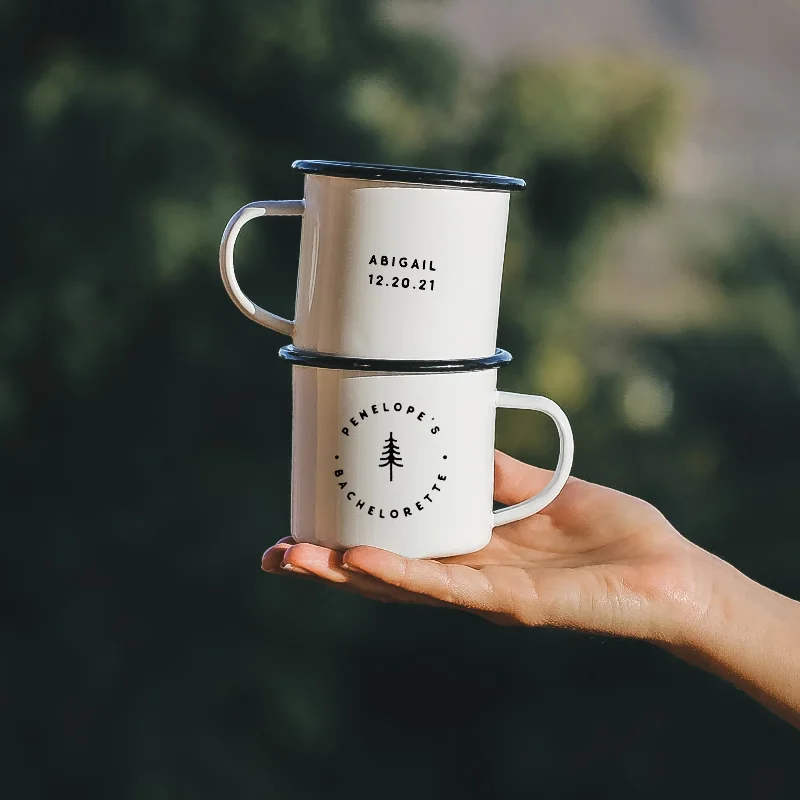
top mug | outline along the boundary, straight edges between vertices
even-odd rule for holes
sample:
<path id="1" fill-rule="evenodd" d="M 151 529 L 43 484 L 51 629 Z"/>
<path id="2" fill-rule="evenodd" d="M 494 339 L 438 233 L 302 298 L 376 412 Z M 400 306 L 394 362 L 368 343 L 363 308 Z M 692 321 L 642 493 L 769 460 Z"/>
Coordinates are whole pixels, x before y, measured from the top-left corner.
<path id="1" fill-rule="evenodd" d="M 245 315 L 260 324 L 290 336 L 297 348 L 344 357 L 395 360 L 439 360 L 485 358 L 495 353 L 510 192 L 526 188 L 520 178 L 464 172 L 330 161 L 295 161 L 292 167 L 306 174 L 304 200 L 264 201 L 247 204 L 232 217 L 223 235 L 220 250 L 221 277 L 232 300 Z M 253 218 L 272 215 L 303 215 L 294 322 L 260 308 L 241 291 L 234 270 L 234 245 L 242 226 Z"/>

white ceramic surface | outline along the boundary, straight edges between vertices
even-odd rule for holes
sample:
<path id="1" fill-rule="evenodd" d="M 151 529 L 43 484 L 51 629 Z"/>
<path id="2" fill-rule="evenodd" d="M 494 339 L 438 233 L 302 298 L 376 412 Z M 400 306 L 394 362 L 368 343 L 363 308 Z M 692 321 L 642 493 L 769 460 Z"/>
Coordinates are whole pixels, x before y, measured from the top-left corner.
<path id="1" fill-rule="evenodd" d="M 443 374 L 397 374 L 356 372 L 293 366 L 292 537 L 299 542 L 309 542 L 340 550 L 359 545 L 370 545 L 415 558 L 440 557 L 478 551 L 488 543 L 493 527 L 521 519 L 540 511 L 557 497 L 570 475 L 574 446 L 569 420 L 556 404 L 545 398 L 496 391 L 496 370 Z M 492 512 L 495 411 L 497 407 L 537 410 L 550 416 L 558 428 L 561 446 L 558 465 L 550 485 L 532 499 L 496 512 Z"/>
<path id="2" fill-rule="evenodd" d="M 384 359 L 444 360 L 489 357 L 495 350 L 510 192 L 434 185 L 416 185 L 306 174 L 304 200 L 254 202 L 239 210 L 227 225 L 220 248 L 221 277 L 232 300 L 244 314 L 260 324 L 290 336 L 298 348 L 342 356 Z M 272 215 L 303 215 L 294 322 L 277 316 L 254 304 L 240 289 L 234 269 L 234 246 L 241 227 L 253 218 Z M 264 269 L 285 270 L 289 265 L 271 262 L 267 254 Z"/>

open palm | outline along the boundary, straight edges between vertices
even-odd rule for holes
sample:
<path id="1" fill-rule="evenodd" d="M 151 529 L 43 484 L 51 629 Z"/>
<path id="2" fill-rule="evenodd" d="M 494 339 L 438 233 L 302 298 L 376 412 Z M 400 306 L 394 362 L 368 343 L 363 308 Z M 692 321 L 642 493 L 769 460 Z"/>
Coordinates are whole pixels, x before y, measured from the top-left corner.
<path id="1" fill-rule="evenodd" d="M 558 498 L 539 514 L 496 529 L 488 546 L 473 554 L 436 560 L 414 560 L 371 547 L 357 547 L 341 553 L 310 544 L 296 544 L 290 539 L 281 540 L 264 554 L 261 567 L 268 572 L 285 572 L 330 583 L 375 599 L 400 602 L 418 602 L 461 608 L 501 624 L 548 625 L 665 641 L 677 639 L 672 621 L 688 612 L 701 617 L 713 591 L 700 562 L 713 557 L 686 541 L 650 504 L 614 490 L 571 478 Z M 542 490 L 553 474 L 497 452 L 495 460 L 495 499 L 505 505 L 519 502 Z M 674 614 L 676 604 L 682 607 L 683 614 Z"/>

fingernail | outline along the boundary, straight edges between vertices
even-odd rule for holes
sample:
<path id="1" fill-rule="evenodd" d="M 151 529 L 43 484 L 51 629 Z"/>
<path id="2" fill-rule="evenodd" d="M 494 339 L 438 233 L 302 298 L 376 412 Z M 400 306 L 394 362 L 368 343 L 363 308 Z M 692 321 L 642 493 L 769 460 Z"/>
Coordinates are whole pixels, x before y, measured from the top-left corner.
<path id="1" fill-rule="evenodd" d="M 358 573 L 362 573 L 362 571 L 348 563 L 349 562 L 342 561 L 341 566 L 342 569 L 349 571 Z"/>
<path id="2" fill-rule="evenodd" d="M 306 576 L 317 577 L 313 572 L 302 567 L 290 564 L 281 564 L 281 570 L 287 572 L 298 575 Z"/>

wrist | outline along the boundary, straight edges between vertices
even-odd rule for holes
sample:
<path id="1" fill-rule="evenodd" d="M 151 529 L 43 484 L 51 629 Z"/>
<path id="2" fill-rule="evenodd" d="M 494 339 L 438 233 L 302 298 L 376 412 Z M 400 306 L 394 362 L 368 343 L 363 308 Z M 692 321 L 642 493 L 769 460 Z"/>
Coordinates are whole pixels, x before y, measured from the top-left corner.
<path id="1" fill-rule="evenodd" d="M 660 625 L 651 639 L 653 643 L 671 651 L 697 655 L 699 659 L 711 657 L 731 639 L 737 636 L 743 620 L 747 619 L 746 607 L 759 604 L 750 596 L 765 590 L 728 563 L 697 546 L 687 542 L 687 548 L 682 563 L 682 575 L 665 595 L 661 606 Z"/>
<path id="2" fill-rule="evenodd" d="M 800 727 L 800 685 L 797 680 L 800 668 L 800 604 L 760 585 L 721 560 L 707 554 L 706 568 L 711 576 L 709 601 L 702 613 L 696 613 L 699 608 L 683 617 L 683 625 L 674 626 L 682 633 L 657 642 L 661 647 L 686 661 L 709 671 L 737 686 L 795 726 Z"/>
<path id="3" fill-rule="evenodd" d="M 737 660 L 741 653 L 751 650 L 761 637 L 770 637 L 776 621 L 783 617 L 785 603 L 796 604 L 752 580 L 727 562 L 691 544 L 694 551 L 691 559 L 692 591 L 675 599 L 665 635 L 655 643 L 689 661 L 716 671 L 712 665 Z"/>

